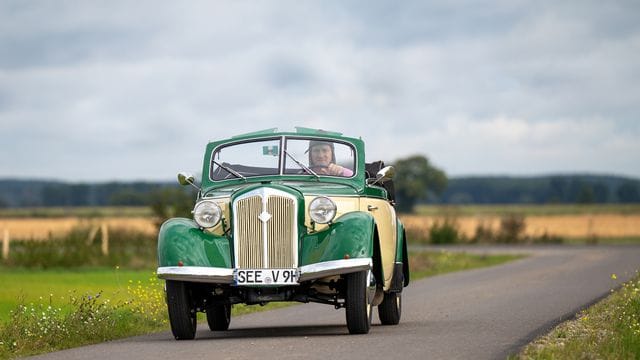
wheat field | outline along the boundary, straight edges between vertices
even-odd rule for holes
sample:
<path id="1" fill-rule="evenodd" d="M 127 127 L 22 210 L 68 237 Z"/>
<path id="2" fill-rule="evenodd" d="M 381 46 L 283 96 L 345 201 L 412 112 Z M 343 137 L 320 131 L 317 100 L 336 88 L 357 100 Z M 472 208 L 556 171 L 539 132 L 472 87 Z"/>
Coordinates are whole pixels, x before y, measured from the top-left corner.
<path id="1" fill-rule="evenodd" d="M 526 225 L 525 235 L 534 237 L 541 236 L 545 234 L 568 238 L 607 237 L 617 238 L 626 237 L 640 237 L 640 214 L 629 215 L 617 214 L 582 214 L 575 215 L 526 216 L 524 220 Z M 496 231 L 500 228 L 501 216 L 458 216 L 452 217 L 417 215 L 403 215 L 401 218 L 406 228 L 427 233 L 430 227 L 436 222 L 453 221 L 457 224 L 459 230 L 468 237 L 472 237 L 475 233 L 477 227 L 481 225 Z"/>
<path id="2" fill-rule="evenodd" d="M 79 227 L 86 227 L 93 228 L 105 225 L 110 229 L 124 229 L 136 231 L 148 234 L 156 234 L 157 230 L 152 218 L 146 217 L 105 217 L 95 218 L 63 217 L 61 218 L 0 218 L 0 234 L 3 234 L 7 230 L 11 239 L 30 240 L 42 240 L 47 239 L 53 236 L 63 236 L 68 233 L 74 228 Z"/>
<path id="3" fill-rule="evenodd" d="M 640 237 L 640 214 L 580 214 L 576 215 L 546 215 L 542 216 L 532 215 L 525 217 L 525 234 L 534 237 L 546 234 L 568 238 L 607 237 Z M 157 234 L 157 229 L 152 218 L 148 217 L 108 217 L 90 218 L 72 217 L 50 218 L 33 218 L 0 218 L 0 235 L 7 229 L 12 239 L 25 239 L 42 240 L 54 236 L 60 236 L 70 232 L 74 227 L 82 226 L 94 228 L 105 224 L 111 229 L 126 229 L 138 231 L 147 234 Z M 461 216 L 450 217 L 422 215 L 402 215 L 401 218 L 406 228 L 426 233 L 433 224 L 448 219 L 456 223 L 460 231 L 468 237 L 472 237 L 479 225 L 496 230 L 500 228 L 501 217 L 493 215 Z"/>

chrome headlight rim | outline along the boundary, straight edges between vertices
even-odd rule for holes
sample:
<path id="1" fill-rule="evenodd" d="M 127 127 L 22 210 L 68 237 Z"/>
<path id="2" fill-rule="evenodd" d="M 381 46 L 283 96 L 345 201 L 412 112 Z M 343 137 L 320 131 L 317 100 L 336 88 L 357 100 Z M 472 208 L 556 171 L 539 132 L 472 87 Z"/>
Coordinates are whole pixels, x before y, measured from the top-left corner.
<path id="1" fill-rule="evenodd" d="M 309 202 L 308 211 L 309 215 L 312 221 L 319 224 L 326 224 L 332 222 L 336 215 L 337 211 L 337 207 L 334 201 L 328 197 L 324 196 L 318 196 Z"/>
<path id="2" fill-rule="evenodd" d="M 219 205 L 215 202 L 210 200 L 203 200 L 194 205 L 193 216 L 194 220 L 200 227 L 205 228 L 211 228 L 216 226 L 220 221 L 222 217 L 222 210 Z"/>

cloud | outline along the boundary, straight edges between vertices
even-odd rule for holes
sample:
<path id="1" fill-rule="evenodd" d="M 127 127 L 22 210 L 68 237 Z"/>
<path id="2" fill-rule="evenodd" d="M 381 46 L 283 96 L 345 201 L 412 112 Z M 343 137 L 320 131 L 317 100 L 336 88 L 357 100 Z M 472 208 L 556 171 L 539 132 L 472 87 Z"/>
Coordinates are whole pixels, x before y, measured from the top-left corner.
<path id="1" fill-rule="evenodd" d="M 252 3 L 195 1 L 182 4 L 167 2 L 70 1 L 60 3 L 4 1 L 0 8 L 0 175 L 96 180 L 125 179 L 170 179 L 179 170 L 199 171 L 206 141 L 266 128 L 303 126 L 334 130 L 365 139 L 369 158 L 391 160 L 417 153 L 425 154 L 451 174 L 523 174 L 582 171 L 640 175 L 639 137 L 640 65 L 640 25 L 635 18 L 639 6 L 634 1 L 598 2 L 406 2 L 401 5 L 385 2 Z"/>
<path id="2" fill-rule="evenodd" d="M 435 158 L 444 161 L 445 166 L 450 172 L 467 175 L 484 173 L 529 175 L 549 173 L 590 172 L 621 173 L 621 169 L 632 169 L 636 160 L 634 155 L 640 151 L 640 145 L 636 140 L 637 134 L 619 134 L 614 124 L 605 122 L 600 119 L 584 119 L 580 120 L 566 119 L 532 122 L 515 118 L 499 117 L 477 122 L 464 117 L 448 118 L 447 127 L 432 134 L 423 141 L 429 145 Z M 449 139 L 460 139 L 453 142 Z"/>

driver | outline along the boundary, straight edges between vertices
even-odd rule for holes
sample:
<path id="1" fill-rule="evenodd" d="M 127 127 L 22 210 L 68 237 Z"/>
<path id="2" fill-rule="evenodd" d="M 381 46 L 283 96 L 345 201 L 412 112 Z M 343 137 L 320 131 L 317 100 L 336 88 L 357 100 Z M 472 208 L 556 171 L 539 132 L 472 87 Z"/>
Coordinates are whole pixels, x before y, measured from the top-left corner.
<path id="1" fill-rule="evenodd" d="M 348 177 L 353 176 L 353 171 L 340 165 L 335 164 L 336 160 L 334 149 L 334 145 L 332 142 L 316 140 L 311 140 L 309 144 L 309 163 L 312 170 L 318 174 L 323 175 L 328 175 Z"/>

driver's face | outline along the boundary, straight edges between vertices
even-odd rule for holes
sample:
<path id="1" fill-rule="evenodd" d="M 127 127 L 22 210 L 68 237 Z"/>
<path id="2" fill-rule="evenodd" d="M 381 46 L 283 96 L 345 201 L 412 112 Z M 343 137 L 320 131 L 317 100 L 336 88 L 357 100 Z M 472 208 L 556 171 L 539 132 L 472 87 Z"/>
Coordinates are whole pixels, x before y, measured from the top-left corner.
<path id="1" fill-rule="evenodd" d="M 317 145 L 311 148 L 311 158 L 313 166 L 327 166 L 331 163 L 332 157 L 332 151 L 330 145 Z"/>

